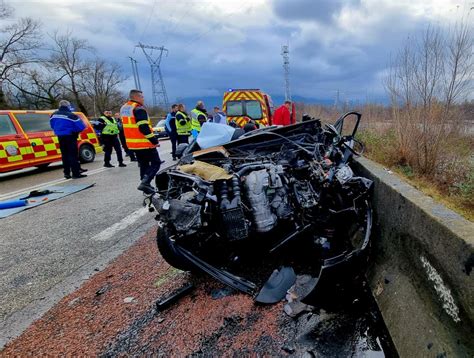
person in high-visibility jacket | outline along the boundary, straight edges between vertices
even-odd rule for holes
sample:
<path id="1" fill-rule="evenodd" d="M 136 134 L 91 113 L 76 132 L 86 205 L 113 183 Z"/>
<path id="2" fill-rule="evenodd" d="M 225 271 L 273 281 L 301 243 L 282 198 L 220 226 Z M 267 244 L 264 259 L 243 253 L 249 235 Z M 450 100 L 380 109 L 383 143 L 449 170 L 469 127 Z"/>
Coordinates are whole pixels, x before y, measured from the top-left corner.
<path id="1" fill-rule="evenodd" d="M 178 144 L 185 143 L 189 143 L 188 138 L 191 132 L 192 127 L 191 120 L 187 114 L 183 103 L 178 104 L 178 109 L 175 116 L 175 120 L 176 128 L 178 139 Z"/>
<path id="2" fill-rule="evenodd" d="M 144 97 L 142 91 L 138 90 L 130 90 L 129 99 L 120 109 L 120 115 L 122 120 L 127 147 L 134 151 L 139 165 L 141 182 L 137 189 L 142 191 L 147 194 L 154 194 L 155 188 L 151 185 L 151 181 L 155 178 L 156 174 L 160 170 L 161 160 L 157 149 L 159 143 L 153 132 L 150 119 L 144 105 Z"/>
<path id="3" fill-rule="evenodd" d="M 196 138 L 200 132 L 201 128 L 201 125 L 208 120 L 207 112 L 202 101 L 198 101 L 196 106 L 191 112 L 191 116 L 192 120 L 191 125 L 192 126 L 191 133 L 193 136 L 193 138 Z"/>
<path id="4" fill-rule="evenodd" d="M 101 136 L 104 147 L 104 167 L 114 167 L 110 161 L 111 159 L 112 149 L 114 149 L 116 153 L 117 159 L 119 163 L 119 167 L 127 167 L 123 162 L 123 157 L 118 135 L 120 131 L 117 121 L 112 115 L 112 111 L 104 111 L 103 115 L 98 119 L 99 124 L 97 128 L 101 130 Z"/>

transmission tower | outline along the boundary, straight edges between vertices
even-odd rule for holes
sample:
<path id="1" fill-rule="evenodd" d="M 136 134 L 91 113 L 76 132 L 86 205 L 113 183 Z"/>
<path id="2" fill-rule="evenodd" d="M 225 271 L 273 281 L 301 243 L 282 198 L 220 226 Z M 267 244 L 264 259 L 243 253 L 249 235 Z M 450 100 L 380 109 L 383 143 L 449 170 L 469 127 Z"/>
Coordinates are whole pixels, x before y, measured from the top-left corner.
<path id="1" fill-rule="evenodd" d="M 159 106 L 165 109 L 169 109 L 169 103 L 163 79 L 161 72 L 160 65 L 163 55 L 163 53 L 168 54 L 168 50 L 162 46 L 159 47 L 155 46 L 145 45 L 141 43 L 135 46 L 140 47 L 150 64 L 151 69 L 152 91 L 153 102 L 153 106 Z M 156 55 L 154 55 L 154 51 L 157 51 Z"/>
<path id="2" fill-rule="evenodd" d="M 137 64 L 137 62 L 134 58 L 130 57 L 129 57 L 131 61 L 132 71 L 134 79 L 135 87 L 136 89 L 141 90 L 141 86 L 139 76 Z"/>
<path id="3" fill-rule="evenodd" d="M 285 100 L 290 101 L 291 101 L 290 84 L 290 74 L 289 53 L 289 46 L 287 45 L 283 45 L 281 54 L 283 58 L 284 77 L 285 85 Z"/>

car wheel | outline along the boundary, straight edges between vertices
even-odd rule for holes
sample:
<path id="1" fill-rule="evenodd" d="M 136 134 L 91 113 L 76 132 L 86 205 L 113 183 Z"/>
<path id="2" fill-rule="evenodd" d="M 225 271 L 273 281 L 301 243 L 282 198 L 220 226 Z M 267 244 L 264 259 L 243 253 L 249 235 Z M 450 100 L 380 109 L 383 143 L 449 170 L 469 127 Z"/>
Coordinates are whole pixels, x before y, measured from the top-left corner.
<path id="1" fill-rule="evenodd" d="M 95 151 L 92 145 L 87 144 L 83 144 L 79 149 L 79 158 L 81 163 L 89 163 L 94 161 L 95 157 Z"/>
<path id="2" fill-rule="evenodd" d="M 166 262 L 172 266 L 181 270 L 187 271 L 191 271 L 195 268 L 188 260 L 177 252 L 174 246 L 174 242 L 170 238 L 172 235 L 171 231 L 168 227 L 164 226 L 165 227 L 158 227 L 157 234 L 157 245 L 160 253 Z"/>

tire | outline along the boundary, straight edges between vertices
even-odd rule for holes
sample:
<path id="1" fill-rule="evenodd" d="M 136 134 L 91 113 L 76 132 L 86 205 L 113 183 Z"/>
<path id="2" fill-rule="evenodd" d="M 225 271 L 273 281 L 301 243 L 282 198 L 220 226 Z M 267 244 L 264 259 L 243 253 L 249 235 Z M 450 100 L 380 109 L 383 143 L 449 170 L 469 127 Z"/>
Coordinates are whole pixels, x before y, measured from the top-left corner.
<path id="1" fill-rule="evenodd" d="M 80 146 L 79 151 L 79 158 L 81 163 L 89 163 L 94 161 L 95 157 L 95 151 L 92 145 L 88 144 L 84 144 Z"/>
<path id="2" fill-rule="evenodd" d="M 165 260 L 169 264 L 174 267 L 184 271 L 191 271 L 194 269 L 194 265 L 176 251 L 174 247 L 174 242 L 170 238 L 171 234 L 171 230 L 166 226 L 164 227 L 158 227 L 157 234 L 157 243 L 158 249 L 161 255 Z"/>

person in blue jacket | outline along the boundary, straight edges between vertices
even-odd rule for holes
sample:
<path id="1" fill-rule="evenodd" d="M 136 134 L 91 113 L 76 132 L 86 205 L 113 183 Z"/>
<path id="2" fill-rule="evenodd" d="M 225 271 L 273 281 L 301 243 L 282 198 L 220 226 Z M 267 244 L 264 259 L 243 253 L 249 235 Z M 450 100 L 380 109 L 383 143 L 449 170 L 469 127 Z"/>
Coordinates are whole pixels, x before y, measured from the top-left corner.
<path id="1" fill-rule="evenodd" d="M 78 159 L 78 153 L 77 138 L 80 132 L 87 128 L 80 117 L 71 112 L 69 100 L 61 100 L 59 103 L 59 109 L 50 116 L 50 125 L 55 134 L 58 138 L 63 162 L 64 176 L 67 180 L 71 178 L 71 171 L 72 173 L 72 178 L 75 179 L 86 177 L 86 175 L 81 173 L 81 169 Z"/>

